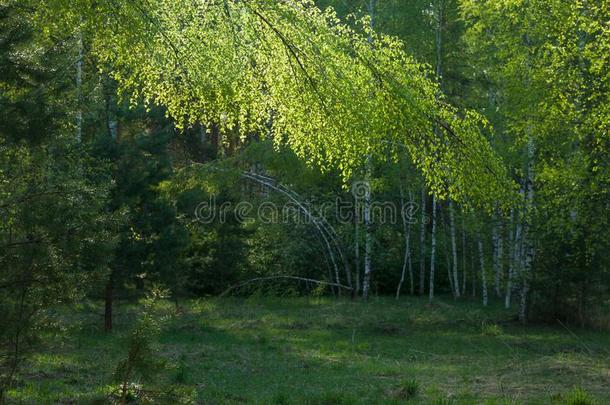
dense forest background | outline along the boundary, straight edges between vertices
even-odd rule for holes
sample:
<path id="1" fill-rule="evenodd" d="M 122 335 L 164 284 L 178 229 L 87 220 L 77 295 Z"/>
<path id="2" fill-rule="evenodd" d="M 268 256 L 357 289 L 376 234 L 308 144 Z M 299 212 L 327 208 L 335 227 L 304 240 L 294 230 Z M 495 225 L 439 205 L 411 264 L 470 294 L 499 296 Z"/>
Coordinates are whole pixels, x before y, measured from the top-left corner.
<path id="1" fill-rule="evenodd" d="M 383 295 L 419 295 L 432 302 L 438 293 L 482 304 L 499 300 L 523 322 L 555 322 L 600 328 L 608 328 L 610 221 L 610 5 L 605 1 L 511 1 L 425 0 L 317 1 L 319 8 L 333 7 L 360 47 L 381 43 L 413 57 L 403 73 L 436 83 L 428 90 L 430 102 L 451 106 L 446 117 L 472 117 L 490 151 L 474 142 L 445 160 L 440 150 L 456 151 L 441 133 L 457 136 L 435 117 L 427 125 L 430 139 L 438 134 L 439 143 L 429 149 L 432 162 L 412 157 L 429 146 L 412 142 L 407 130 L 387 137 L 393 148 L 366 149 L 367 127 L 334 139 L 320 140 L 320 133 L 307 133 L 297 140 L 274 132 L 274 125 L 285 125 L 280 109 L 261 126 L 245 125 L 248 113 L 200 117 L 192 112 L 203 105 L 188 102 L 209 89 L 186 74 L 152 80 L 160 66 L 172 64 L 159 53 L 146 60 L 137 60 L 148 51 L 119 30 L 126 26 L 135 32 L 156 18 L 161 25 L 177 11 L 169 6 L 161 11 L 146 1 L 129 4 L 112 0 L 92 11 L 87 1 L 0 1 L 0 311 L 1 387 L 13 378 L 22 346 L 33 340 L 46 308 L 86 297 L 105 301 L 105 329 L 113 329 L 112 302 L 142 296 L 151 285 L 168 287 L 173 300 L 222 294 L 291 296 L 325 294 L 362 299 Z M 241 85 L 222 47 L 209 50 L 218 58 L 199 61 L 186 24 L 184 38 L 169 31 L 164 52 L 177 54 L 176 73 L 199 62 L 201 77 L 226 71 L 227 80 L 219 86 Z M 319 61 L 299 58 L 297 45 L 286 45 L 287 61 L 292 55 L 295 80 L 324 82 L 306 70 Z M 363 122 L 371 122 L 371 139 L 385 139 L 393 115 L 370 116 L 362 106 Z M 138 79 L 184 97 L 173 104 L 137 88 Z M 460 178 L 452 165 L 492 166 L 490 177 Z M 336 115 L 338 122 L 357 112 L 369 95 L 353 99 L 354 109 Z M 302 22 L 296 18 L 293 31 L 285 31 L 283 41 L 298 40 Z M 236 89 L 218 92 L 221 113 L 226 93 L 255 104 Z M 371 71 L 390 72 L 381 59 L 370 59 Z M 299 115 L 305 127 L 309 114 L 292 105 L 285 110 Z M 94 21 L 97 17 L 108 29 L 105 44 Z M 202 220 L 202 210 L 216 209 L 215 221 Z M 237 24 L 235 36 L 250 42 L 247 31 Z M 338 109 L 335 98 L 329 98 L 329 121 Z M 348 165 L 336 157 L 354 147 Z M 343 217 L 333 209 L 339 201 L 349 207 Z M 382 207 L 397 206 L 397 215 L 388 217 Z M 319 157 L 304 142 L 324 150 Z M 247 215 L 239 209 L 244 201 L 251 205 Z M 288 203 L 294 208 L 287 216 L 281 209 Z M 281 207 L 265 217 L 265 207 Z M 286 57 L 278 52 L 269 55 L 270 60 Z"/>

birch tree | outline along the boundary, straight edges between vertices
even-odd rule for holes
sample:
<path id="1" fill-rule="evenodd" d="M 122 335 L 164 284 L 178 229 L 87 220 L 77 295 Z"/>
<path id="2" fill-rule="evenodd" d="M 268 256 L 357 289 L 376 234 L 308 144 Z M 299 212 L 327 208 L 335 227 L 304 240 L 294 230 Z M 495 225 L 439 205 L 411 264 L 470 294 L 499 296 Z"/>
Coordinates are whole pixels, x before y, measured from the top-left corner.
<path id="1" fill-rule="evenodd" d="M 370 183 L 366 182 L 365 186 L 363 204 L 363 216 L 365 232 L 364 261 L 364 274 L 362 291 L 363 297 L 366 301 L 368 299 L 370 290 L 372 273 L 371 253 L 372 245 L 371 199 Z"/>
<path id="2" fill-rule="evenodd" d="M 401 215 L 403 227 L 404 241 L 404 251 L 401 277 L 396 292 L 396 299 L 399 299 L 401 288 L 405 280 L 406 273 L 408 272 L 409 278 L 410 294 L 414 295 L 414 279 L 412 266 L 410 242 L 411 228 L 411 208 L 413 204 L 413 199 L 412 192 L 409 190 L 409 205 L 407 206 L 404 199 L 404 192 L 402 186 L 400 186 L 400 195 Z"/>
<path id="3" fill-rule="evenodd" d="M 452 273 L 454 290 L 455 298 L 460 298 L 460 286 L 458 274 L 458 259 L 456 237 L 456 231 L 454 213 L 454 209 L 452 201 L 449 201 L 448 206 L 450 221 L 450 236 L 451 240 L 452 260 Z"/>
<path id="4" fill-rule="evenodd" d="M 483 240 L 479 232 L 477 237 L 478 243 L 478 253 L 480 266 L 481 278 L 482 296 L 482 300 L 483 306 L 488 306 L 488 295 L 487 280 L 485 258 L 485 254 L 483 246 Z"/>
<path id="5" fill-rule="evenodd" d="M 501 283 L 503 272 L 503 232 L 502 219 L 495 210 L 492 219 L 492 235 L 493 259 L 494 293 L 496 297 L 501 297 Z"/>
<path id="6" fill-rule="evenodd" d="M 366 184 L 364 198 L 364 225 L 365 231 L 364 266 L 363 296 L 366 301 L 368 299 L 372 274 L 372 260 L 371 256 L 372 252 L 372 239 L 371 208 L 371 178 L 372 164 L 371 155 L 367 155 L 366 160 Z M 376 0 L 370 0 L 368 5 L 369 11 L 369 43 L 373 43 L 374 39 L 372 34 L 375 29 L 375 14 Z"/>
<path id="7" fill-rule="evenodd" d="M 426 261 L 426 225 L 428 221 L 426 210 L 426 205 L 427 195 L 424 184 L 422 185 L 421 194 L 421 198 L 420 209 L 421 213 L 420 220 L 419 257 L 419 295 L 422 296 L 425 294 L 425 283 Z"/>
<path id="8" fill-rule="evenodd" d="M 520 255 L 520 250 L 518 245 L 520 240 L 520 234 L 521 230 L 520 225 L 515 219 L 515 210 L 511 209 L 510 213 L 509 242 L 509 258 L 507 279 L 504 304 L 506 309 L 510 309 L 511 302 L 514 276 Z"/>
<path id="9" fill-rule="evenodd" d="M 441 89 L 442 89 L 443 78 L 442 51 L 442 34 L 444 19 L 444 0 L 438 0 L 435 5 L 435 9 L 433 13 L 436 25 L 435 34 L 435 52 L 436 56 L 435 63 L 435 70 L 436 76 L 440 83 Z M 432 200 L 432 217 L 431 240 L 430 263 L 429 288 L 429 302 L 433 302 L 434 294 L 436 242 L 436 213 L 437 207 L 436 198 L 436 194 L 433 193 Z M 434 131 L 437 131 L 436 126 Z"/>
<path id="10" fill-rule="evenodd" d="M 429 279 L 429 302 L 432 303 L 434 298 L 435 272 L 436 241 L 437 209 L 436 196 L 433 195 L 432 200 L 432 204 L 431 211 L 432 209 L 431 219 L 432 223 L 431 236 L 430 268 Z"/>
<path id="11" fill-rule="evenodd" d="M 462 277 L 462 295 L 466 295 L 467 275 L 467 266 L 466 255 L 467 253 L 466 234 L 464 217 L 462 214 L 461 227 L 462 251 L 462 264 L 463 268 Z"/>

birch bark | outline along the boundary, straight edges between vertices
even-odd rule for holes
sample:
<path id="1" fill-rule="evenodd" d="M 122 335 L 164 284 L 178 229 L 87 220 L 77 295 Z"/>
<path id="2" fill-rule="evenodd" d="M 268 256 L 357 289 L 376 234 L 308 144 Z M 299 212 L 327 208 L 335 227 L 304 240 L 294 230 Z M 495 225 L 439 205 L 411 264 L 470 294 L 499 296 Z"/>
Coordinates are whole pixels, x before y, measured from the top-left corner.
<path id="1" fill-rule="evenodd" d="M 529 280 L 534 253 L 531 235 L 531 225 L 534 194 L 533 182 L 534 178 L 534 159 L 535 149 L 534 140 L 531 132 L 528 137 L 527 153 L 528 159 L 525 187 L 525 191 L 526 197 L 523 224 L 523 232 L 522 236 L 523 242 L 523 265 L 521 277 L 522 283 L 519 310 L 519 319 L 522 323 L 527 321 L 527 298 L 529 291 Z"/>
<path id="2" fill-rule="evenodd" d="M 429 302 L 432 303 L 434 296 L 435 268 L 436 241 L 436 230 L 437 222 L 436 217 L 437 209 L 436 202 L 436 198 L 437 197 L 433 196 L 432 203 L 432 219 L 431 242 L 430 270 L 429 283 Z"/>
<path id="3" fill-rule="evenodd" d="M 411 264 L 410 236 L 411 230 L 411 223 L 407 217 L 408 212 L 404 200 L 404 193 L 401 185 L 400 190 L 401 210 L 405 243 L 402 271 L 401 276 L 396 293 L 396 299 L 399 299 L 402 285 L 404 282 L 406 273 L 408 269 L 410 285 L 410 293 L 414 294 L 413 274 Z M 412 203 L 412 193 L 409 191 L 409 202 Z"/>
<path id="4" fill-rule="evenodd" d="M 367 185 L 364 198 L 364 216 L 365 236 L 364 259 L 364 269 L 363 292 L 363 299 L 368 300 L 370 289 L 372 272 L 371 257 L 372 240 L 371 229 L 371 193 L 370 186 Z"/>
<path id="5" fill-rule="evenodd" d="M 462 295 L 466 295 L 467 275 L 466 247 L 467 247 L 466 243 L 466 239 L 465 224 L 464 218 L 462 215 L 462 230 L 461 228 L 462 234 L 462 259 L 463 267 L 462 290 Z"/>
<path id="6" fill-rule="evenodd" d="M 481 278 L 482 288 L 482 292 L 483 306 L 488 306 L 488 296 L 487 283 L 485 267 L 485 259 L 483 246 L 483 242 L 479 233 L 478 238 L 478 247 L 480 263 Z"/>
<path id="7" fill-rule="evenodd" d="M 449 201 L 450 230 L 451 243 L 452 251 L 452 264 L 454 292 L 455 298 L 459 298 L 460 296 L 459 280 L 458 273 L 457 245 L 456 242 L 456 231 L 454 213 L 454 209 L 453 202 Z"/>
<path id="8" fill-rule="evenodd" d="M 370 154 L 367 158 L 367 185 L 364 198 L 364 215 L 365 237 L 364 262 L 363 299 L 368 300 L 370 289 L 372 273 L 371 256 L 372 241 L 371 228 L 371 217 L 370 213 L 371 205 L 371 191 L 370 184 L 371 162 Z M 374 29 L 375 15 L 376 0 L 370 0 L 369 5 L 370 25 L 372 31 Z M 372 42 L 372 37 L 368 40 Z"/>
<path id="9" fill-rule="evenodd" d="M 506 309 L 510 308 L 512 295 L 513 284 L 513 280 L 517 265 L 520 255 L 518 245 L 520 238 L 520 224 L 516 224 L 514 209 L 511 209 L 510 217 L 509 238 L 509 263 L 505 296 L 505 300 L 504 304 Z"/>
<path id="10" fill-rule="evenodd" d="M 442 33 L 444 14 L 444 0 L 437 0 L 437 21 L 435 41 L 436 49 L 436 74 L 442 89 Z M 430 272 L 429 289 L 429 302 L 433 302 L 434 294 L 435 256 L 436 252 L 436 212 L 437 208 L 436 203 L 436 196 L 433 195 L 432 208 L 432 219 L 431 242 Z M 435 127 L 435 132 L 438 130 Z"/>
<path id="11" fill-rule="evenodd" d="M 425 253 L 426 237 L 426 195 L 425 186 L 422 185 L 421 196 L 421 204 L 420 209 L 421 209 L 420 232 L 419 261 L 420 261 L 419 282 L 419 295 L 423 296 L 425 292 L 425 276 L 426 258 Z"/>

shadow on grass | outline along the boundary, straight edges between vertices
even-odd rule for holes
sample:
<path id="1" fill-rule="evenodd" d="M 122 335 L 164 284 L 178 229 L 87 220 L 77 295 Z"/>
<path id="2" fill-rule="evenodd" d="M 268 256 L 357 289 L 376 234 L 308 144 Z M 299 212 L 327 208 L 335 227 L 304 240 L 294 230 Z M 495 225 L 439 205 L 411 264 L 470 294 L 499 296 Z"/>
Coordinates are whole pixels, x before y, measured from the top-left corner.
<path id="1" fill-rule="evenodd" d="M 158 339 L 162 354 L 168 361 L 169 367 L 163 378 L 196 391 L 197 403 L 310 403 L 315 404 L 364 403 L 387 403 L 453 401 L 448 403 L 547 403 L 577 384 L 601 399 L 610 399 L 610 355 L 605 348 L 610 347 L 608 334 L 588 332 L 576 337 L 559 328 L 541 327 L 523 327 L 513 322 L 513 314 L 497 306 L 483 310 L 477 304 L 444 300 L 432 306 L 411 297 L 397 302 L 389 298 L 374 299 L 368 303 L 328 299 L 224 298 L 190 301 L 183 304 L 184 312 L 172 320 Z M 31 403 L 46 403 L 84 399 L 102 392 L 118 359 L 124 352 L 126 331 L 137 314 L 136 305 L 124 304 L 118 307 L 117 332 L 107 336 L 95 328 L 98 305 L 67 309 L 60 318 L 74 326 L 69 340 L 52 340 L 30 364 L 33 378 L 14 391 L 15 396 Z M 405 381 L 418 386 L 414 395 L 406 385 Z"/>

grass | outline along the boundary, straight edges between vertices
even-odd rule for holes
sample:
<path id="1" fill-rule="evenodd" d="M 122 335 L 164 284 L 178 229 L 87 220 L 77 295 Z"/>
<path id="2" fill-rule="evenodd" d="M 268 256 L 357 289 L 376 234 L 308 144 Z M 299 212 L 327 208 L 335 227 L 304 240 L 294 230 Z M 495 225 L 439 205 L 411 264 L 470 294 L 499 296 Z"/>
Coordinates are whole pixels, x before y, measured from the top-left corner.
<path id="1" fill-rule="evenodd" d="M 428 403 L 433 404 L 521 404 L 576 403 L 584 397 L 598 403 L 610 403 L 610 333 L 546 326 L 522 326 L 513 321 L 512 314 L 498 307 L 481 308 L 480 304 L 439 299 L 433 306 L 413 298 L 405 298 L 397 302 L 389 298 L 377 298 L 368 303 L 311 298 L 196 299 L 182 304 L 185 310 L 170 321 L 155 341 L 168 365 L 157 380 L 143 385 L 153 391 L 171 385 L 175 393 L 187 403 L 334 404 Z M 50 314 L 53 321 L 42 346 L 24 367 L 25 379 L 9 393 L 15 403 L 102 403 L 111 388 L 111 376 L 119 360 L 125 355 L 129 326 L 136 319 L 138 307 L 132 304 L 117 305 L 116 332 L 110 335 L 99 332 L 101 307 L 90 302 Z M 56 329 L 67 330 L 67 338 L 50 332 Z M 171 303 L 159 311 L 172 311 Z"/>

